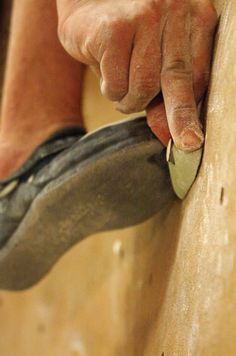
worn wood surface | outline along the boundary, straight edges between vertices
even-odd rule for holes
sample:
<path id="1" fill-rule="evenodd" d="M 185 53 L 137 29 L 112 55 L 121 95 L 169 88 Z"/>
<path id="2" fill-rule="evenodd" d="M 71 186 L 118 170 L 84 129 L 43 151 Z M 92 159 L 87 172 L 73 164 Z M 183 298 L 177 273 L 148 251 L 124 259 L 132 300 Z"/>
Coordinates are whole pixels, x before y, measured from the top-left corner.
<path id="1" fill-rule="evenodd" d="M 206 142 L 203 163 L 197 180 L 188 197 L 183 203 L 176 201 L 171 208 L 138 227 L 92 236 L 65 255 L 46 278 L 37 286 L 26 292 L 12 293 L 0 292 L 0 356 L 29 356 L 33 355 L 58 356 L 72 355 L 89 356 L 138 356 L 169 355 L 234 356 L 236 352 L 236 263 L 236 227 L 235 223 L 236 205 L 236 162 L 235 158 L 236 142 L 236 110 L 235 103 L 236 81 L 235 53 L 236 49 L 236 0 L 219 1 L 216 6 L 222 13 L 214 58 L 212 79 L 207 109 Z M 91 73 L 87 73 L 84 110 L 88 126 L 91 129 L 119 118 L 119 114 L 113 111 L 111 105 L 98 94 L 98 84 Z"/>

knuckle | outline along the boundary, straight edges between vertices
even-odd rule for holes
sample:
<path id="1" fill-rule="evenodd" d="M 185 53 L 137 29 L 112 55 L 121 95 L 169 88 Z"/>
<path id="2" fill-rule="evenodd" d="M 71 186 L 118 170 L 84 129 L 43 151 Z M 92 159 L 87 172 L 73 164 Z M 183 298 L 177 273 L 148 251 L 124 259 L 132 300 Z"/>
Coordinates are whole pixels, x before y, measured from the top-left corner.
<path id="1" fill-rule="evenodd" d="M 87 52 L 91 52 L 91 54 L 94 50 L 94 41 L 95 43 L 93 35 L 89 34 L 88 34 L 81 47 L 82 48 L 82 52 L 86 53 Z"/>
<path id="2" fill-rule="evenodd" d="M 127 84 L 125 83 L 123 84 L 119 82 L 112 82 L 108 83 L 104 83 L 102 90 L 103 95 L 105 95 L 109 100 L 114 101 L 120 101 L 126 95 L 127 91 Z"/>
<path id="3" fill-rule="evenodd" d="M 119 87 L 115 88 L 109 88 L 107 92 L 107 96 L 109 100 L 114 101 L 118 101 L 122 100 L 122 98 L 126 95 L 127 91 L 127 90 L 123 88 L 118 88 Z"/>
<path id="4" fill-rule="evenodd" d="M 130 93 L 122 100 L 120 105 L 118 105 L 118 110 L 122 112 L 122 113 L 129 114 L 139 112 L 144 110 L 147 106 L 147 104 L 143 101 L 141 100 L 139 96 L 132 92 L 133 93 Z"/>
<path id="5" fill-rule="evenodd" d="M 138 8 L 133 15 L 133 19 L 138 23 L 141 23 L 145 21 L 145 18 L 149 23 L 151 22 L 156 23 L 154 22 L 160 21 L 164 7 L 164 2 L 160 0 L 149 0 L 140 4 Z"/>
<path id="6" fill-rule="evenodd" d="M 167 80 L 173 78 L 177 78 L 175 79 L 182 78 L 191 78 L 192 76 L 192 70 L 191 66 L 186 60 L 182 59 L 176 59 L 171 61 L 165 66 L 164 66 L 161 72 L 161 79 L 163 80 Z"/>
<path id="7" fill-rule="evenodd" d="M 126 36 L 128 32 L 129 33 L 130 33 L 131 25 L 128 20 L 116 16 L 112 16 L 114 17 L 104 19 L 102 24 L 103 34 L 104 38 L 108 41 L 122 41 L 123 36 Z"/>
<path id="8" fill-rule="evenodd" d="M 168 8 L 169 12 L 171 12 L 178 16 L 186 16 L 189 12 L 189 1 L 183 0 L 169 0 L 168 3 L 169 4 Z"/>
<path id="9" fill-rule="evenodd" d="M 60 28 L 59 40 L 63 47 L 66 51 L 68 53 L 75 59 L 87 65 L 94 65 L 96 62 L 93 55 L 94 45 L 94 40 L 92 36 L 87 36 L 86 40 L 82 41 L 80 41 L 78 33 L 75 31 L 71 31 L 70 27 L 65 26 L 64 28 Z"/>
<path id="10" fill-rule="evenodd" d="M 190 123 L 195 116 L 196 118 L 197 112 L 196 106 L 190 103 L 180 103 L 174 105 L 171 110 L 172 111 L 172 115 L 176 123 L 176 124 L 181 122 L 185 126 L 189 126 Z"/>
<path id="11" fill-rule="evenodd" d="M 64 49 L 73 57 L 78 60 L 82 61 L 80 47 L 81 47 L 79 44 L 80 42 L 78 38 L 78 34 L 77 31 L 74 31 L 69 20 L 69 19 L 63 22 L 59 22 L 57 30 L 59 40 Z"/>

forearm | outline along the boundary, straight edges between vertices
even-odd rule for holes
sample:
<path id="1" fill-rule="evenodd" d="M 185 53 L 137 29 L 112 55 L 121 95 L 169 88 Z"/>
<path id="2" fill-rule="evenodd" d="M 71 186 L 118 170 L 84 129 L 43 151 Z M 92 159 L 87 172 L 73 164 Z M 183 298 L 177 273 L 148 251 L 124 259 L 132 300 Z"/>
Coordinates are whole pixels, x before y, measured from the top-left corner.
<path id="1" fill-rule="evenodd" d="M 7 65 L 2 112 L 3 120 L 3 127 L 9 125 L 12 119 L 16 124 L 24 118 L 37 115 L 39 120 L 44 120 L 47 126 L 48 117 L 57 120 L 61 117 L 69 117 L 79 115 L 80 108 L 79 87 L 81 76 L 81 68 L 80 64 L 73 60 L 63 49 L 57 37 L 57 17 L 56 4 L 55 0 L 39 0 L 35 1 L 27 0 L 15 1 L 11 29 L 11 35 Z"/>

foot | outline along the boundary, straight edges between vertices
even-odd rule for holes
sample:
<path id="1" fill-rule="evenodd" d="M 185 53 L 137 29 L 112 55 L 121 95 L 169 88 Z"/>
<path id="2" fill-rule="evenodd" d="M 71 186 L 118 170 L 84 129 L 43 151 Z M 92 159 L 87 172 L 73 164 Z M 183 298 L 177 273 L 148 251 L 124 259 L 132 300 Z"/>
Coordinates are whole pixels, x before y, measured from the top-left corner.
<path id="1" fill-rule="evenodd" d="M 71 125 L 78 125 L 78 121 L 69 122 L 60 122 L 47 127 L 30 134 L 26 132 L 20 135 L 16 132 L 7 134 L 8 135 L 0 133 L 0 180 L 5 179 L 16 171 L 31 155 L 35 149 L 39 145 L 55 132 L 59 130 L 67 127 Z"/>
<path id="2" fill-rule="evenodd" d="M 152 135 L 146 124 L 146 117 L 121 121 L 113 125 L 109 125 L 83 137 L 75 135 L 66 150 L 56 154 L 48 160 L 46 155 L 43 162 L 37 162 L 22 172 L 14 182 L 9 182 L 2 186 L 0 201 L 0 289 L 11 289 L 17 290 L 30 287 L 43 277 L 63 254 L 76 243 L 95 233 L 126 227 L 141 223 L 164 208 L 168 209 L 175 198 L 171 187 L 167 165 L 165 161 L 165 151 L 162 144 Z M 44 154 L 50 154 L 52 147 L 59 147 L 52 139 L 51 146 L 44 150 Z"/>

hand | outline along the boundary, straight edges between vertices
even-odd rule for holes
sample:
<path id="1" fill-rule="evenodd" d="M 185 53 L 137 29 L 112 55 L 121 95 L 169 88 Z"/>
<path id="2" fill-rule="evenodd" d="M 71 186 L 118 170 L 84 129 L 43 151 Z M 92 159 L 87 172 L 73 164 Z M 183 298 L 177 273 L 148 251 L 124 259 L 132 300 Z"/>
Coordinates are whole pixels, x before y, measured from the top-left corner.
<path id="1" fill-rule="evenodd" d="M 125 113 L 131 113 L 141 111 L 147 108 L 147 121 L 152 130 L 162 142 L 166 145 L 171 134 L 177 147 L 186 150 L 195 150 L 203 144 L 204 138 L 197 110 L 197 105 L 203 96 L 208 84 L 213 37 L 217 21 L 216 12 L 210 0 L 115 0 L 57 0 L 59 19 L 59 39 L 68 53 L 81 62 L 91 66 L 101 76 L 101 92 L 116 103 L 119 110 Z"/>

